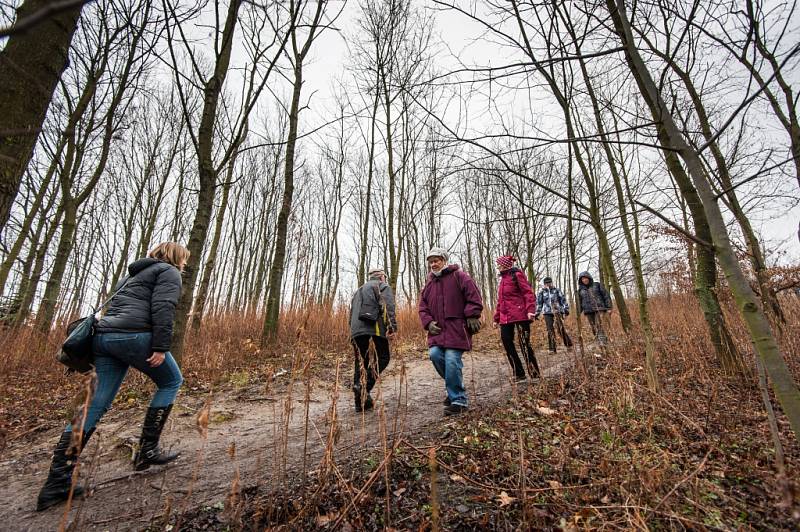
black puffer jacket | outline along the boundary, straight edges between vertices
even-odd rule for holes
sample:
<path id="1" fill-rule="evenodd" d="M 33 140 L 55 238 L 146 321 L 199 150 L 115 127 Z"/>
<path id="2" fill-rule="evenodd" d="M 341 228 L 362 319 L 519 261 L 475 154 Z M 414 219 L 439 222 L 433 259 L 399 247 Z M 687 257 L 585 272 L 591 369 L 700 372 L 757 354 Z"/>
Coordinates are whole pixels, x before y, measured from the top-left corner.
<path id="1" fill-rule="evenodd" d="M 170 264 L 151 258 L 142 258 L 130 264 L 128 268 L 130 279 L 114 297 L 105 314 L 99 321 L 96 327 L 97 333 L 124 332 L 152 332 L 152 350 L 162 352 L 170 351 L 175 311 L 181 292 L 182 281 L 180 271 Z M 124 279 L 117 285 L 119 286 L 126 280 Z"/>
<path id="2" fill-rule="evenodd" d="M 600 282 L 594 282 L 589 272 L 581 272 L 578 279 L 579 283 L 579 300 L 582 313 L 586 314 L 609 310 L 612 308 L 612 303 L 609 295 Z M 589 278 L 589 285 L 587 286 L 580 282 L 583 277 Z"/>

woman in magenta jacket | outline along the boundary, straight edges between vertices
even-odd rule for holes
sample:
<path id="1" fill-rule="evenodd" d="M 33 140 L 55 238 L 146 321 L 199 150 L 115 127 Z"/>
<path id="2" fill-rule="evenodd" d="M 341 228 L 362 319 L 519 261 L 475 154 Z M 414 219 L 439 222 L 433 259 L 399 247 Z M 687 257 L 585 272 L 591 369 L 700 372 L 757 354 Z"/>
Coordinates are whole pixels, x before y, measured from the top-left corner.
<path id="1" fill-rule="evenodd" d="M 537 361 L 530 340 L 530 323 L 534 318 L 536 310 L 536 299 L 532 289 L 523 271 L 518 268 L 514 267 L 515 258 L 509 254 L 498 258 L 497 263 L 500 274 L 497 303 L 494 315 L 494 326 L 500 328 L 502 342 L 509 360 L 514 370 L 516 379 L 521 382 L 526 379 L 525 368 L 520 359 L 514 342 L 516 330 L 520 347 L 527 359 L 528 373 L 532 378 L 538 378 L 540 373 Z"/>

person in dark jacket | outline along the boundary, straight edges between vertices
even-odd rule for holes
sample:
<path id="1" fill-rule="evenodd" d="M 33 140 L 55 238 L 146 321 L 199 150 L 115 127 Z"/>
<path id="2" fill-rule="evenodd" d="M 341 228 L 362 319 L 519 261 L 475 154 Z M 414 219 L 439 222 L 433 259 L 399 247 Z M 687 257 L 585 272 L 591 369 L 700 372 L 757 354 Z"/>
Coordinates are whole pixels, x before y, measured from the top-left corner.
<path id="1" fill-rule="evenodd" d="M 605 342 L 606 338 L 601 318 L 602 315 L 611 311 L 612 307 L 612 303 L 608 293 L 601 283 L 595 282 L 589 272 L 585 271 L 579 274 L 579 299 L 581 311 L 587 318 L 589 322 L 596 339 L 600 342 Z"/>
<path id="2" fill-rule="evenodd" d="M 483 304 L 479 289 L 472 278 L 456 265 L 448 265 L 448 252 L 441 248 L 433 248 L 428 252 L 427 260 L 430 271 L 419 301 L 419 315 L 422 326 L 428 333 L 429 356 L 437 372 L 445 381 L 446 393 L 444 415 L 456 415 L 466 411 L 468 406 L 462 373 L 463 367 L 462 354 L 472 348 L 471 336 L 479 331 L 481 327 L 480 317 L 483 309 Z"/>
<path id="3" fill-rule="evenodd" d="M 500 256 L 496 261 L 500 274 L 497 303 L 494 315 L 493 327 L 500 326 L 501 339 L 508 359 L 512 366 L 517 381 L 524 381 L 526 377 L 525 369 L 517 352 L 514 340 L 516 329 L 520 347 L 525 354 L 529 375 L 533 378 L 538 378 L 540 374 L 539 366 L 530 341 L 530 323 L 534 318 L 536 310 L 536 301 L 531 287 L 523 271 L 518 268 L 514 267 L 515 258 L 510 255 Z"/>
<path id="4" fill-rule="evenodd" d="M 374 386 L 378 377 L 388 365 L 390 361 L 390 350 L 389 341 L 397 331 L 394 295 L 391 288 L 387 283 L 384 270 L 375 268 L 369 271 L 367 282 L 356 290 L 351 303 L 350 326 L 351 340 L 355 349 L 353 387 L 356 412 L 373 409 L 373 403 L 370 393 Z"/>
<path id="5" fill-rule="evenodd" d="M 146 374 L 155 384 L 157 389 L 146 412 L 138 449 L 134 457 L 134 469 L 139 471 L 177 459 L 178 453 L 164 452 L 159 446 L 160 435 L 166 423 L 178 391 L 183 381 L 181 372 L 170 352 L 174 316 L 181 291 L 181 272 L 189 256 L 189 251 L 179 244 L 167 242 L 158 245 L 144 258 L 134 261 L 128 268 L 129 275 L 118 284 L 105 314 L 96 325 L 93 341 L 94 362 L 97 378 L 96 389 L 85 416 L 78 422 L 67 426 L 56 445 L 47 479 L 38 496 L 37 512 L 67 500 L 72 484 L 72 474 L 79 454 L 95 430 L 95 426 L 111 405 L 130 366 Z M 73 496 L 81 495 L 83 489 L 75 487 Z"/>
<path id="6" fill-rule="evenodd" d="M 569 315 L 569 305 L 562 291 L 554 286 L 551 277 L 545 277 L 543 281 L 544 286 L 539 292 L 537 296 L 537 311 L 535 317 L 536 320 L 543 313 L 548 335 L 548 345 L 550 352 L 556 353 L 556 328 L 566 347 L 572 347 L 573 343 L 566 330 L 564 323 L 564 318 Z"/>

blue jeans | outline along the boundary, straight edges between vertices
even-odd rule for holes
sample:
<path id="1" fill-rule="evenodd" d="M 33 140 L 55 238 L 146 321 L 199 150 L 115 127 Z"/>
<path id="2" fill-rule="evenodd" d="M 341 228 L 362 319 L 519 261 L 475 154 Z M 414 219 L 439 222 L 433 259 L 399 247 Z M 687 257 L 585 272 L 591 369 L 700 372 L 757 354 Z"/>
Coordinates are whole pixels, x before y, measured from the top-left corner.
<path id="1" fill-rule="evenodd" d="M 462 359 L 463 351 L 455 349 L 447 349 L 436 346 L 432 346 L 429 350 L 429 356 L 438 374 L 444 379 L 448 398 L 453 405 L 467 406 L 467 400 L 466 391 L 463 382 L 462 372 L 463 366 Z"/>
<path id="2" fill-rule="evenodd" d="M 164 361 L 157 367 L 151 367 L 147 360 L 152 355 L 151 342 L 152 334 L 148 332 L 132 332 L 130 333 L 101 333 L 94 336 L 93 345 L 95 369 L 97 374 L 97 387 L 88 410 L 83 430 L 87 431 L 95 427 L 100 418 L 107 412 L 117 394 L 130 366 L 146 374 L 155 384 L 157 388 L 149 407 L 164 407 L 172 404 L 183 381 L 181 372 L 171 353 L 166 353 Z"/>

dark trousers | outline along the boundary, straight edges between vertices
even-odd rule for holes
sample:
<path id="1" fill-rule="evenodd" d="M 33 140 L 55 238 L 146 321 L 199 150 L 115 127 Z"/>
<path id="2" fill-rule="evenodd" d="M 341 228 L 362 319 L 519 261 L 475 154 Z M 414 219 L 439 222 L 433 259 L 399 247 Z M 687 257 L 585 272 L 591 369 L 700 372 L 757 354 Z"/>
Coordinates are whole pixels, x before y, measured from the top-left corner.
<path id="1" fill-rule="evenodd" d="M 508 358 L 513 368 L 517 378 L 524 378 L 526 373 L 517 351 L 514 339 L 516 331 L 520 348 L 525 355 L 528 367 L 528 372 L 531 377 L 538 377 L 540 373 L 538 364 L 530 340 L 530 322 L 524 321 L 505 324 L 500 326 L 501 339 Z"/>
<path id="2" fill-rule="evenodd" d="M 565 346 L 570 348 L 573 344 L 572 341 L 567 332 L 564 326 L 562 315 L 545 314 L 544 317 L 547 330 L 549 351 L 556 352 L 556 330 L 557 330 L 562 339 Z"/>
<path id="3" fill-rule="evenodd" d="M 585 313 L 596 339 L 600 341 L 605 341 L 606 337 L 603 326 L 602 321 L 602 312 L 593 312 L 591 313 Z"/>
<path id="4" fill-rule="evenodd" d="M 378 376 L 388 365 L 390 361 L 390 352 L 388 339 L 378 336 L 363 335 L 353 338 L 352 341 L 355 348 L 353 385 L 355 389 L 360 389 L 362 384 L 366 384 L 366 390 L 368 394 L 373 388 Z M 370 348 L 373 344 L 374 349 Z"/>

